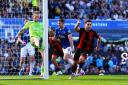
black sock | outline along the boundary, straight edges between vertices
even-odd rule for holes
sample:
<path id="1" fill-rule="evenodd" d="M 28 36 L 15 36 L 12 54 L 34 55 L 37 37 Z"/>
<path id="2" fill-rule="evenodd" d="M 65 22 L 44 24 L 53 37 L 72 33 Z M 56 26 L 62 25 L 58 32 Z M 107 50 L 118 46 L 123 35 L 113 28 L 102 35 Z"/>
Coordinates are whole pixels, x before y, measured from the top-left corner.
<path id="1" fill-rule="evenodd" d="M 56 68 L 56 72 L 60 71 L 60 68 Z"/>
<path id="2" fill-rule="evenodd" d="M 75 73 L 77 68 L 77 65 L 73 65 L 72 68 L 72 72 Z"/>
<path id="3" fill-rule="evenodd" d="M 80 63 L 79 66 L 80 69 L 83 67 L 84 63 Z"/>

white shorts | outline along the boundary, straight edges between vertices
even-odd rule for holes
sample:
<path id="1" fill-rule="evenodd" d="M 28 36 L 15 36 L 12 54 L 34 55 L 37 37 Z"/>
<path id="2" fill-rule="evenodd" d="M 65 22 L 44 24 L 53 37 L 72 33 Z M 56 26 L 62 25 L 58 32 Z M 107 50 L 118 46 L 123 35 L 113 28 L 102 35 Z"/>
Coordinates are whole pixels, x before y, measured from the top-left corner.
<path id="1" fill-rule="evenodd" d="M 27 55 L 28 53 L 30 57 L 31 56 L 35 54 L 35 48 L 30 44 L 32 43 L 27 43 L 26 46 L 22 47 L 21 50 L 21 54 L 20 52 L 21 57 L 27 57 Z"/>
<path id="2" fill-rule="evenodd" d="M 69 64 L 73 65 L 73 63 L 74 53 L 72 53 L 72 51 L 71 47 L 67 47 L 66 49 L 63 49 L 64 54 L 67 54 L 71 55 L 67 57 L 68 61 Z"/>
<path id="3" fill-rule="evenodd" d="M 63 48 L 64 55 L 65 53 L 68 54 L 73 55 L 71 48 L 72 47 L 68 47 L 64 49 Z"/>

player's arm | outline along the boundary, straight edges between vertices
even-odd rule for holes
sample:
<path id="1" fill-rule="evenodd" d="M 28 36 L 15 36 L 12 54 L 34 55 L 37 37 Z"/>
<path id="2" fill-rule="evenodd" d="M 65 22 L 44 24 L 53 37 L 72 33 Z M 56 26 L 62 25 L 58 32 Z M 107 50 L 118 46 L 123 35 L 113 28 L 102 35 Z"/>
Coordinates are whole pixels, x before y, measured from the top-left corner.
<path id="1" fill-rule="evenodd" d="M 100 50 L 100 47 L 101 39 L 100 35 L 98 35 L 97 42 L 96 50 Z"/>
<path id="2" fill-rule="evenodd" d="M 17 44 L 22 43 L 21 36 L 24 31 L 24 29 L 21 29 L 16 36 L 17 40 L 16 42 Z"/>
<path id="3" fill-rule="evenodd" d="M 22 33 L 27 29 L 29 29 L 29 22 L 27 22 L 22 29 L 18 32 L 17 37 L 20 36 L 21 36 Z"/>
<path id="4" fill-rule="evenodd" d="M 21 38 L 21 36 L 18 36 L 17 40 L 17 44 L 19 42 L 23 44 L 24 45 L 26 45 L 26 41 L 25 43 Z"/>
<path id="5" fill-rule="evenodd" d="M 100 48 L 101 38 L 99 34 L 98 34 L 94 31 L 93 30 L 94 34 L 94 37 L 97 38 L 97 44 L 95 49 L 96 51 L 100 50 Z"/>
<path id="6" fill-rule="evenodd" d="M 74 45 L 72 35 L 70 30 L 67 30 L 66 36 L 67 34 L 69 41 L 72 51 L 74 51 Z"/>
<path id="7" fill-rule="evenodd" d="M 25 30 L 26 29 L 22 29 L 18 32 L 17 37 L 20 37 Z"/>
<path id="8" fill-rule="evenodd" d="M 17 44 L 19 42 L 23 44 L 26 44 L 21 40 L 21 36 L 24 31 L 29 28 L 29 23 L 26 23 L 23 28 L 19 31 L 16 37 L 17 37 Z"/>
<path id="9" fill-rule="evenodd" d="M 74 28 L 75 30 L 75 31 L 79 32 L 80 30 L 79 26 L 80 24 L 80 20 L 78 20 L 77 23 Z"/>
<path id="10" fill-rule="evenodd" d="M 70 44 L 72 51 L 74 51 L 74 46 L 73 39 L 71 34 L 69 34 L 68 37 Z"/>
<path id="11" fill-rule="evenodd" d="M 53 35 L 52 40 L 54 40 L 60 42 L 62 41 L 58 38 L 54 36 Z"/>
<path id="12" fill-rule="evenodd" d="M 55 31 L 54 37 L 53 37 L 56 41 L 61 42 L 59 35 L 57 31 Z"/>

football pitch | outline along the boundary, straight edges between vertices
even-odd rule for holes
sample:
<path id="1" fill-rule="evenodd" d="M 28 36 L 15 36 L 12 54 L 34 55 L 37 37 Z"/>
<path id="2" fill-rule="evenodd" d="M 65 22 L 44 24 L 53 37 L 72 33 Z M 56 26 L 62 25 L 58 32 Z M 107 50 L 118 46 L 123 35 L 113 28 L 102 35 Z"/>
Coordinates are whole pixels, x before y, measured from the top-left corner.
<path id="1" fill-rule="evenodd" d="M 128 85 L 128 75 L 106 75 L 102 76 L 96 75 L 90 75 L 80 76 L 75 78 L 71 80 L 68 79 L 69 76 L 63 76 L 65 75 L 61 76 L 63 75 L 59 76 L 49 76 L 51 77 L 47 80 L 42 79 L 38 76 L 30 76 L 32 77 L 26 76 L 0 76 L 0 85 Z M 12 78 L 14 79 L 9 79 Z"/>

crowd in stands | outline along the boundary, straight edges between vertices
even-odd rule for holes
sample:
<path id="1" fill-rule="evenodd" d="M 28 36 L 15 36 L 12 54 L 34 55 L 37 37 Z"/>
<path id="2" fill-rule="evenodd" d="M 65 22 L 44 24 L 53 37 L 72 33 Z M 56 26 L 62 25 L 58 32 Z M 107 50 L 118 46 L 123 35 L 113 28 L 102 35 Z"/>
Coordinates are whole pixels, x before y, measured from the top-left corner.
<path id="1" fill-rule="evenodd" d="M 5 18 L 15 18 L 16 16 L 16 18 L 31 17 L 32 13 L 32 5 L 31 0 L 0 0 L 0 17 Z"/>
<path id="2" fill-rule="evenodd" d="M 128 18 L 128 1 L 126 0 L 48 0 L 49 18 L 49 19 L 53 19 L 62 17 L 66 19 L 76 19 L 81 18 L 86 19 L 90 18 L 88 19 L 105 20 L 127 20 Z M 31 17 L 33 10 L 32 0 L 0 0 L 0 17 L 9 18 L 7 17 L 15 18 L 13 17 L 20 18 L 28 16 L 26 17 Z M 43 0 L 39 0 L 39 6 L 41 10 L 42 3 L 41 1 Z"/>
<path id="3" fill-rule="evenodd" d="M 107 19 L 112 20 L 110 19 L 115 20 L 121 20 L 128 19 L 128 1 L 126 0 L 49 0 L 49 18 L 53 18 L 62 17 L 69 19 L 68 18 L 74 19 L 74 18 L 76 19 L 81 18 L 86 19 L 90 18 L 88 19 L 106 20 Z"/>
<path id="4" fill-rule="evenodd" d="M 123 53 L 127 53 L 128 51 L 128 47 L 126 46 L 120 45 L 108 44 L 104 44 L 102 50 L 98 51 L 99 52 L 94 52 L 93 54 L 88 57 L 87 61 L 85 61 L 85 65 L 82 67 L 85 69 L 90 73 L 90 72 L 95 73 L 93 72 L 97 73 L 102 70 L 106 71 L 104 72 L 107 73 L 117 73 L 121 72 L 124 73 L 122 72 L 127 73 L 128 71 L 128 60 L 124 61 L 126 63 L 123 63 L 123 58 L 121 58 L 121 54 Z"/>

